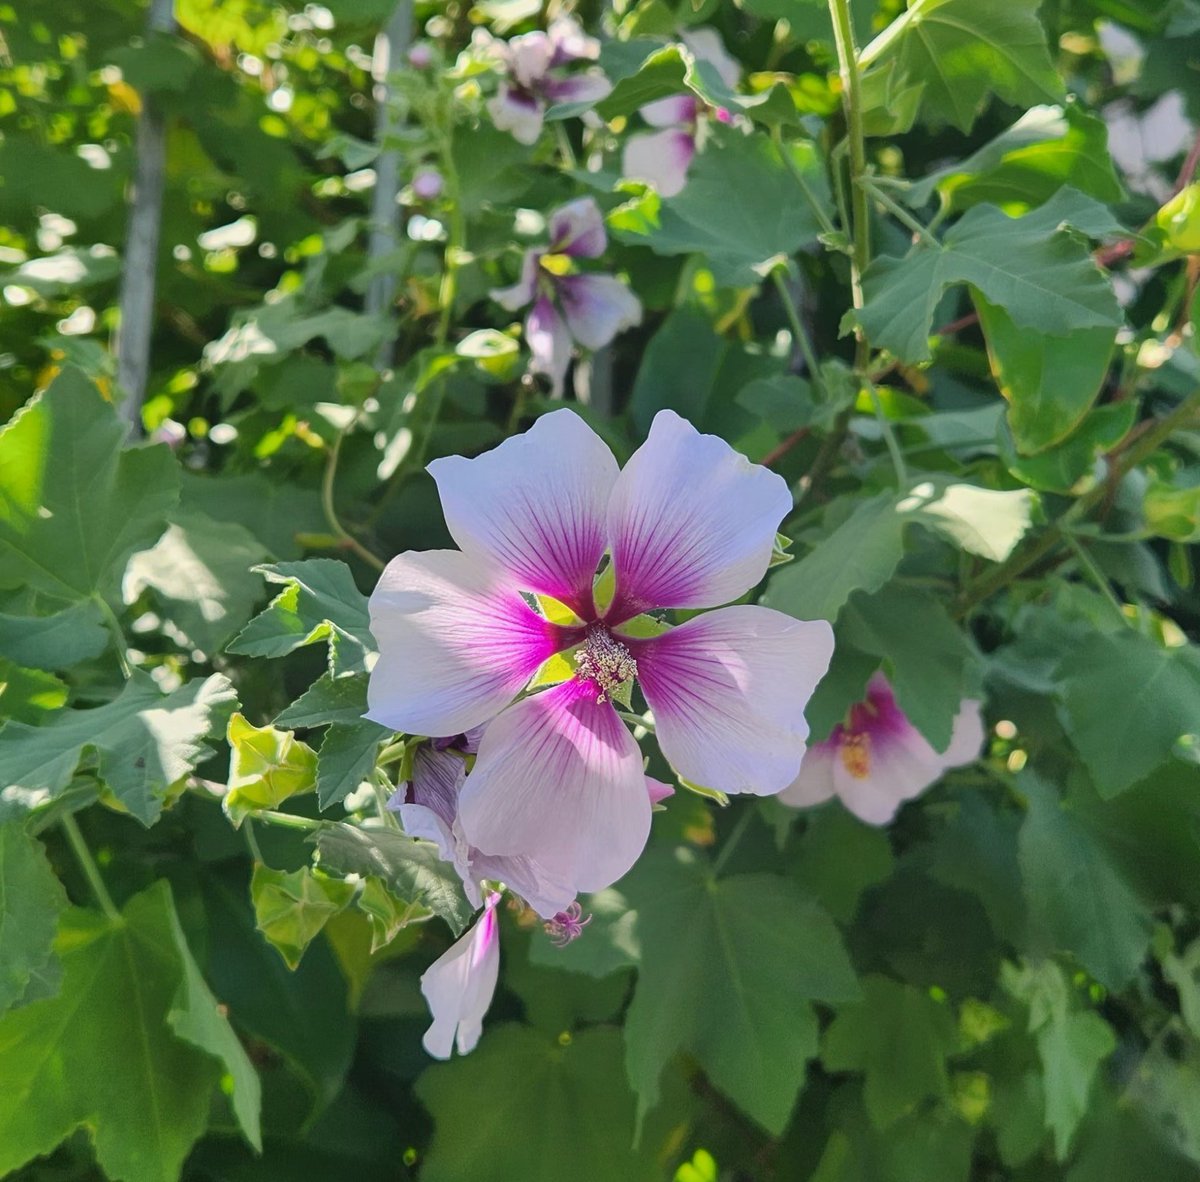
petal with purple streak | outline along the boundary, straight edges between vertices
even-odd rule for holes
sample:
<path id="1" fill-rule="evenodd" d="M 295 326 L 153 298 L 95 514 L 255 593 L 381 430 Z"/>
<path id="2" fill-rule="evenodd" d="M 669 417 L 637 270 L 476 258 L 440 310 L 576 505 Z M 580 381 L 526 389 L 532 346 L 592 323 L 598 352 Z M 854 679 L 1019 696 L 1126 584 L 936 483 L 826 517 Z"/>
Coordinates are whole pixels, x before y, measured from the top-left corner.
<path id="1" fill-rule="evenodd" d="M 591 197 L 582 197 L 560 206 L 549 215 L 548 226 L 551 252 L 566 254 L 574 258 L 594 258 L 603 254 L 607 246 L 607 235 L 603 215 L 597 203 Z"/>
<path id="2" fill-rule="evenodd" d="M 435 1058 L 448 1060 L 455 1045 L 460 1055 L 469 1053 L 477 1044 L 482 1031 L 482 1023 L 493 997 L 498 976 L 499 960 L 499 932 L 495 906 L 501 896 L 492 894 L 475 925 L 429 968 L 421 977 L 420 988 L 429 1006 L 433 1020 L 422 1041 L 426 1051 Z"/>
<path id="3" fill-rule="evenodd" d="M 698 101 L 692 94 L 680 94 L 657 100 L 646 104 L 638 109 L 638 113 L 648 125 L 657 128 L 680 128 L 689 127 L 695 123 L 698 111 Z"/>
<path id="4" fill-rule="evenodd" d="M 538 30 L 511 38 L 508 42 L 508 61 L 511 74 L 520 87 L 528 90 L 536 88 L 544 78 L 551 65 L 555 52 L 555 43 L 547 33 Z"/>
<path id="5" fill-rule="evenodd" d="M 563 387 L 572 352 L 572 341 L 564 320 L 550 300 L 543 296 L 536 301 L 526 318 L 525 335 L 531 351 L 531 368 L 533 372 L 541 373 L 550 378 L 552 398 L 562 398 Z"/>
<path id="6" fill-rule="evenodd" d="M 769 565 L 778 526 L 793 505 L 790 491 L 782 477 L 750 462 L 719 437 L 702 434 L 673 411 L 659 411 L 646 440 L 620 474 L 609 507 L 609 531 L 617 586 L 609 616 L 615 623 L 655 607 L 694 608 L 713 607 L 737 598 L 761 579 Z"/>
<path id="7" fill-rule="evenodd" d="M 622 175 L 651 184 L 663 198 L 669 198 L 678 194 L 686 186 L 688 170 L 695 153 L 695 138 L 689 130 L 669 129 L 663 131 L 634 135 L 626 142 L 622 159 Z"/>
<path id="8" fill-rule="evenodd" d="M 433 461 L 428 469 L 436 482 L 450 534 L 465 553 L 502 569 L 525 590 L 554 596 L 584 616 L 592 613 L 592 583 L 606 544 L 606 509 L 619 469 L 608 447 L 574 411 L 565 408 L 540 417 L 530 429 L 473 460 L 454 456 Z"/>
<path id="9" fill-rule="evenodd" d="M 537 293 L 537 284 L 543 251 L 530 250 L 525 252 L 522 262 L 521 275 L 517 282 L 509 287 L 494 289 L 489 292 L 490 297 L 510 312 L 515 312 L 533 302 Z"/>
<path id="10" fill-rule="evenodd" d="M 487 727 L 474 768 L 460 797 L 460 819 L 471 846 L 495 855 L 526 854 L 551 872 L 569 880 L 576 891 L 598 891 L 612 884 L 630 868 L 643 849 L 649 832 L 651 809 L 639 748 L 607 699 L 598 703 L 591 684 L 574 680 L 517 702 Z"/>
<path id="11" fill-rule="evenodd" d="M 511 582 L 457 550 L 402 553 L 387 565 L 369 601 L 371 629 L 381 652 L 368 682 L 368 717 L 392 729 L 418 735 L 457 734 L 489 720 L 508 704 L 542 662 L 570 641 L 568 636 L 529 608 Z"/>
<path id="12" fill-rule="evenodd" d="M 580 274 L 557 279 L 556 285 L 568 328 L 573 338 L 584 347 L 595 350 L 611 342 L 620 331 L 640 323 L 642 311 L 640 301 L 624 284 L 612 276 L 593 274 Z"/>
<path id="13" fill-rule="evenodd" d="M 577 21 L 567 15 L 553 20 L 548 29 L 548 36 L 554 48 L 553 64 L 557 65 L 576 60 L 595 60 L 600 54 L 600 44 L 597 39 L 585 33 Z"/>
<path id="14" fill-rule="evenodd" d="M 653 712 L 659 746 L 672 767 L 686 780 L 728 793 L 774 794 L 793 783 L 800 769 L 809 728 L 803 711 L 828 665 L 833 651 L 833 631 L 825 621 L 800 621 L 764 607 L 739 604 L 696 617 L 654 639 L 627 642 L 638 664 L 638 677 Z"/>
<path id="15" fill-rule="evenodd" d="M 520 144 L 531 145 L 536 142 L 542 130 L 544 109 L 539 99 L 501 83 L 498 93 L 486 103 L 487 108 L 497 129 L 511 134 Z"/>
<path id="16" fill-rule="evenodd" d="M 580 103 L 595 103 L 608 96 L 612 90 L 612 85 L 606 77 L 598 72 L 593 71 L 562 78 L 548 78 L 542 85 L 541 90 L 550 104 Z"/>

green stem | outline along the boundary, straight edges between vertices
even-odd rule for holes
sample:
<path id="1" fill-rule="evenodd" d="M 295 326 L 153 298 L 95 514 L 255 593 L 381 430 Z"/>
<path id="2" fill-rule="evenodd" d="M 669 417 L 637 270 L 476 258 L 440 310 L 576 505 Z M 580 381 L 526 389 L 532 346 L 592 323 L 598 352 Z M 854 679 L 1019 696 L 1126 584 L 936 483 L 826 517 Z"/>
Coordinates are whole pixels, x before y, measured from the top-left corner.
<path id="1" fill-rule="evenodd" d="M 342 443 L 352 424 L 340 430 L 329 451 L 321 488 L 321 501 L 325 517 L 331 529 L 354 553 L 377 570 L 383 571 L 386 563 L 351 535 L 341 522 L 337 514 L 334 495 L 336 476 Z"/>
<path id="2" fill-rule="evenodd" d="M 260 864 L 265 864 L 265 860 L 263 857 L 254 832 L 252 821 L 248 817 L 243 820 L 242 829 L 246 842 L 248 848 L 254 861 Z"/>
<path id="3" fill-rule="evenodd" d="M 61 819 L 61 826 L 72 848 L 76 858 L 102 911 L 110 921 L 121 922 L 122 918 L 109 893 L 84 837 L 73 815 L 68 814 Z"/>
<path id="4" fill-rule="evenodd" d="M 125 679 L 130 679 L 133 674 L 133 667 L 129 659 L 127 645 L 123 630 L 118 618 L 103 596 L 97 592 L 92 595 L 93 601 L 98 605 L 112 635 L 121 671 Z"/>
<path id="5" fill-rule="evenodd" d="M 384 786 L 385 782 L 389 787 L 393 787 L 384 779 L 383 774 L 376 769 L 370 778 L 375 797 L 379 817 L 387 827 L 396 830 L 401 828 L 396 815 L 388 806 L 389 793 Z"/>
<path id="6" fill-rule="evenodd" d="M 782 303 L 796 342 L 803 356 L 812 381 L 826 398 L 828 397 L 813 346 L 804 327 L 797 307 L 779 267 L 772 271 L 772 278 Z"/>
<path id="7" fill-rule="evenodd" d="M 788 148 L 782 136 L 781 128 L 777 126 L 771 132 L 780 155 L 793 177 L 826 235 L 834 235 L 837 229 L 821 202 L 819 201 Z"/>
<path id="8" fill-rule="evenodd" d="M 323 828 L 326 822 L 297 815 L 284 813 L 276 810 L 260 810 L 255 813 L 255 819 L 281 827 L 307 831 L 313 831 Z"/>
<path id="9" fill-rule="evenodd" d="M 867 387 L 873 406 L 875 415 L 887 447 L 900 491 L 906 491 L 909 483 L 905 460 L 891 424 L 885 414 L 877 389 L 873 383 L 868 383 Z"/>
<path id="10" fill-rule="evenodd" d="M 753 817 L 754 809 L 748 805 L 743 810 L 743 814 L 735 825 L 728 838 L 722 846 L 712 866 L 712 877 L 716 878 L 743 837 Z"/>
<path id="11" fill-rule="evenodd" d="M 650 733 L 655 733 L 655 727 L 654 722 L 646 718 L 630 712 L 618 710 L 617 713 L 619 718 L 628 723 L 642 728 Z"/>
<path id="12" fill-rule="evenodd" d="M 1064 540 L 1084 571 L 1124 625 L 1136 629 L 1136 625 L 1127 615 L 1113 591 L 1110 583 L 1081 542 L 1071 532 L 1063 534 Z"/>
<path id="13" fill-rule="evenodd" d="M 870 195 L 892 214 L 898 220 L 908 228 L 928 246 L 939 247 L 940 243 L 930 230 L 892 198 L 873 183 L 873 178 L 868 176 L 860 179 L 860 186 L 865 187 Z"/>

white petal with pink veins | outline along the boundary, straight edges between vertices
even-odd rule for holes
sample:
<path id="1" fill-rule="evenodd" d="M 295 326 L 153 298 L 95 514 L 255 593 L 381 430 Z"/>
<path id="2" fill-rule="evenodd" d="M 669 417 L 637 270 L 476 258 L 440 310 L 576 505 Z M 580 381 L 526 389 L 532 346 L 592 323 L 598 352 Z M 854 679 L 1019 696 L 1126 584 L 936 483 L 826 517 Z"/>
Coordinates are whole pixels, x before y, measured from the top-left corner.
<path id="1" fill-rule="evenodd" d="M 625 146 L 622 159 L 622 176 L 651 184 L 662 197 L 669 198 L 678 194 L 686 186 L 688 170 L 695 153 L 695 138 L 689 130 L 669 129 L 659 132 L 638 134 L 630 137 Z"/>
<path id="2" fill-rule="evenodd" d="M 501 896 L 492 894 L 476 924 L 430 967 L 421 977 L 421 991 L 429 1006 L 433 1021 L 423 1038 L 423 1045 L 430 1055 L 439 1059 L 449 1059 L 454 1046 L 460 1054 L 468 1054 L 477 1044 L 482 1031 L 482 1023 L 494 995 L 499 970 L 499 932 L 495 906 Z"/>

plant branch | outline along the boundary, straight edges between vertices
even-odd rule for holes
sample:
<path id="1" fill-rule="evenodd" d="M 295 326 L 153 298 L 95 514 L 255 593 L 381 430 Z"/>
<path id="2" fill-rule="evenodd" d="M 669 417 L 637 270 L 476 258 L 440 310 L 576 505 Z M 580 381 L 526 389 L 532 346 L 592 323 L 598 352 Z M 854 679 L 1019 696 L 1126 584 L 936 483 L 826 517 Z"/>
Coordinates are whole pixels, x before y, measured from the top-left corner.
<path id="1" fill-rule="evenodd" d="M 122 918 L 107 889 L 97 865 L 73 815 L 68 814 L 62 818 L 60 823 L 77 860 L 102 911 L 109 920 L 115 922 L 122 922 Z"/>
<path id="2" fill-rule="evenodd" d="M 330 527 L 343 543 L 362 559 L 377 570 L 383 571 L 386 563 L 351 535 L 341 522 L 337 514 L 334 495 L 336 475 L 342 444 L 350 426 L 340 430 L 329 451 L 321 488 L 321 501 L 325 517 Z"/>

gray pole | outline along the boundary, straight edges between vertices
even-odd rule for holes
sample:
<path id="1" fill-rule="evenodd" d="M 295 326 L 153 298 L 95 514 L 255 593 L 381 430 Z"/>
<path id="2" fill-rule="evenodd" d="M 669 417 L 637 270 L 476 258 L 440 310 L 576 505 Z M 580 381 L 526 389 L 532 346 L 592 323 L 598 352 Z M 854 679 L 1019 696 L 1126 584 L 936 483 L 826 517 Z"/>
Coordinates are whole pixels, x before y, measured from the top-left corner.
<path id="1" fill-rule="evenodd" d="M 143 107 L 136 126 L 136 157 L 132 199 L 127 231 L 119 305 L 119 322 L 114 344 L 117 360 L 117 383 L 126 395 L 119 409 L 134 436 L 142 435 L 141 410 L 145 396 L 150 360 L 150 346 L 154 317 L 154 296 L 165 167 L 165 122 L 152 95 L 142 95 Z M 174 0 L 151 0 L 148 22 L 149 33 L 171 33 L 175 31 Z"/>

